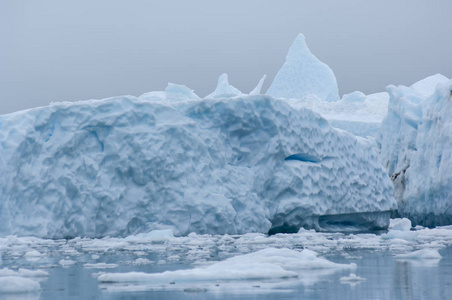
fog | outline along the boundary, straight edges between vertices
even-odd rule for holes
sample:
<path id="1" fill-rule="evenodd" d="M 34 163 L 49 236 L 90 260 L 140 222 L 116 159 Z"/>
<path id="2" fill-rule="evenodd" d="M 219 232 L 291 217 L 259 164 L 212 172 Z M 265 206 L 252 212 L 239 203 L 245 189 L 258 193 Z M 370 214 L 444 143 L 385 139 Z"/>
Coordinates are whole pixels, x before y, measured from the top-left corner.
<path id="1" fill-rule="evenodd" d="M 452 0 L 355 1 L 266 1 L 260 0 L 238 1 L 115 1 L 109 0 L 89 1 L 83 0 L 70 2 L 53 0 L 31 1 L 12 1 L 0 0 L 0 114 L 47 104 L 52 101 L 70 101 L 124 95 L 139 95 L 152 90 L 164 90 L 168 82 L 185 84 L 202 97 L 214 90 L 219 74 L 228 73 L 231 84 L 246 93 L 253 89 L 263 74 L 267 74 L 266 90 L 284 61 L 288 50 L 298 33 L 303 33 L 312 52 L 335 72 L 341 94 L 359 90 L 367 93 L 382 92 L 389 83 L 409 85 L 425 77 L 438 73 L 452 78 Z"/>

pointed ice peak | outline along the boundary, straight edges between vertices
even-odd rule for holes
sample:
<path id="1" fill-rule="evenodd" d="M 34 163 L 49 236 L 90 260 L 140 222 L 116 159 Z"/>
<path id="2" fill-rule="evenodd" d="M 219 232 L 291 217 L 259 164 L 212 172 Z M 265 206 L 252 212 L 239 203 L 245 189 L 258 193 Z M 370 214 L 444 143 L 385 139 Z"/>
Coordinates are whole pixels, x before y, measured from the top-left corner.
<path id="1" fill-rule="evenodd" d="M 168 101 L 183 101 L 196 99 L 200 99 L 200 97 L 194 93 L 191 89 L 184 85 L 181 85 L 172 83 L 168 83 L 168 85 L 166 89 L 165 90 L 165 99 Z"/>
<path id="2" fill-rule="evenodd" d="M 224 73 L 219 77 L 217 86 L 214 92 L 206 96 L 205 98 L 228 98 L 243 95 L 243 93 L 228 83 L 228 74 Z"/>
<path id="3" fill-rule="evenodd" d="M 276 98 L 289 98 L 301 99 L 311 94 L 313 94 L 326 101 L 335 101 L 339 100 L 338 89 L 335 76 L 331 69 L 325 64 L 316 58 L 310 51 L 307 46 L 303 35 L 299 34 L 290 48 L 284 64 L 277 74 L 273 82 L 266 93 Z"/>
<path id="4" fill-rule="evenodd" d="M 300 33 L 294 41 L 291 47 L 290 48 L 288 53 L 286 57 L 286 61 L 300 61 L 306 57 L 307 55 L 314 56 L 310 51 L 308 47 L 307 46 L 306 41 L 304 35 Z"/>
<path id="5" fill-rule="evenodd" d="M 266 75 L 263 75 L 263 76 L 260 80 L 256 87 L 248 94 L 251 95 L 257 95 L 261 94 L 261 90 L 264 82 L 266 78 Z"/>

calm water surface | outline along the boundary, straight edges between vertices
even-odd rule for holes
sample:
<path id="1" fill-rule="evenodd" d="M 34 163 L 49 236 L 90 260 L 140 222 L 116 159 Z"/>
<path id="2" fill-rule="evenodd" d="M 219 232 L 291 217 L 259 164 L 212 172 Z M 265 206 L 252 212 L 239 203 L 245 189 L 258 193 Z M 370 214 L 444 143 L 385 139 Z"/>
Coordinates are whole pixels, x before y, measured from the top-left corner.
<path id="1" fill-rule="evenodd" d="M 99 271 L 78 266 L 49 269 L 50 278 L 41 284 L 42 289 L 39 299 L 452 299 L 452 246 L 439 251 L 443 257 L 438 263 L 430 264 L 396 260 L 389 251 L 377 252 L 362 250 L 355 251 L 351 250 L 347 259 L 339 253 L 324 256 L 337 263 L 348 263 L 353 262 L 357 264 L 357 268 L 353 273 L 367 280 L 361 282 L 351 283 L 341 282 L 340 278 L 349 275 L 351 271 L 339 271 L 322 276 L 316 276 L 311 283 L 306 284 L 290 285 L 285 289 L 265 289 L 266 282 L 250 283 L 249 290 L 225 291 L 220 289 L 222 283 L 219 283 L 219 290 L 201 289 L 193 289 L 162 291 L 128 292 L 114 292 L 101 288 L 93 274 Z M 161 264 L 162 265 L 130 266 L 121 266 L 110 271 L 117 272 L 142 271 L 152 273 L 191 267 L 183 264 Z M 120 255 L 109 257 L 110 262 L 129 259 Z"/>

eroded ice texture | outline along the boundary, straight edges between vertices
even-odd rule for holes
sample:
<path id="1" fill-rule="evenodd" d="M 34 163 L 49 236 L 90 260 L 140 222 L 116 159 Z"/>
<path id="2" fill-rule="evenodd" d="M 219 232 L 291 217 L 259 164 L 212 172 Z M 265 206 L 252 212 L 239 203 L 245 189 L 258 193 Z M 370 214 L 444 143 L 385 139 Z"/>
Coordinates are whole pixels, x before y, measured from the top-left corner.
<path id="1" fill-rule="evenodd" d="M 134 97 L 123 97 L 58 104 L 0 116 L 0 178 L 0 217 L 2 221 L 0 235 L 30 235 L 53 238 L 83 236 L 93 237 L 125 235 L 159 229 L 172 229 L 177 236 L 192 232 L 203 233 L 229 234 L 252 232 L 295 232 L 301 227 L 315 228 L 360 225 L 372 229 L 385 228 L 389 223 L 388 211 L 396 208 L 391 182 L 381 166 L 371 145 L 366 140 L 332 129 L 326 120 L 307 109 L 294 110 L 287 103 L 263 95 L 242 97 L 168 102 L 163 101 L 143 101 Z"/>
<path id="2" fill-rule="evenodd" d="M 381 145 L 380 161 L 385 167 L 394 184 L 396 198 L 398 202 L 400 215 L 410 218 L 416 224 L 431 226 L 452 223 L 452 175 L 451 171 L 452 161 L 452 82 L 440 74 L 426 78 L 410 87 L 400 86 L 390 86 L 386 89 L 390 95 L 388 114 L 383 122 L 379 138 Z"/>
<path id="3" fill-rule="evenodd" d="M 316 58 L 309 50 L 307 46 L 303 35 L 299 34 L 289 50 L 284 64 L 277 74 L 270 87 L 266 93 L 276 98 L 282 98 L 291 99 L 289 98 L 301 99 L 311 94 L 315 95 L 321 99 L 329 102 L 339 100 L 338 89 L 336 79 L 332 70 L 325 64 Z"/>

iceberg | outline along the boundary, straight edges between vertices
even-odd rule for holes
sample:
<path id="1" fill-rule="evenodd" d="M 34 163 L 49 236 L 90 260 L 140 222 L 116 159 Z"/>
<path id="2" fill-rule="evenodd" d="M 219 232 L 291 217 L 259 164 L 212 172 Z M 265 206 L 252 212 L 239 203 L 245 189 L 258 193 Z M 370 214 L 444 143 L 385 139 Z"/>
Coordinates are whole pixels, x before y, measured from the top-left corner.
<path id="1" fill-rule="evenodd" d="M 302 227 L 326 230 L 356 225 L 359 229 L 379 229 L 388 227 L 390 211 L 396 209 L 391 182 L 377 159 L 377 153 L 369 141 L 332 128 L 325 119 L 307 109 L 295 110 L 285 102 L 266 95 L 238 96 L 231 98 L 193 99 L 188 88 L 171 86 L 173 96 L 181 95 L 181 101 L 157 101 L 127 96 L 70 103 L 66 102 L 0 116 L 0 230 L 0 236 L 27 235 L 52 238 L 122 236 L 170 229 L 178 236 L 193 233 L 223 234 L 296 232 Z"/>
<path id="2" fill-rule="evenodd" d="M 385 167 L 394 184 L 395 196 L 398 203 L 398 215 L 408 218 L 416 225 L 433 226 L 452 224 L 452 175 L 450 171 L 452 164 L 452 104 L 451 99 L 452 81 L 443 76 L 438 74 L 417 82 L 410 87 L 402 86 L 391 86 L 387 88 L 390 98 L 387 117 L 383 120 L 378 140 L 381 145 L 380 161 Z"/>
<path id="3" fill-rule="evenodd" d="M 307 46 L 303 35 L 299 34 L 295 40 L 288 53 L 284 64 L 277 74 L 266 94 L 270 95 L 276 98 L 282 98 L 291 99 L 289 98 L 301 99 L 312 94 L 325 101 L 329 102 L 338 101 L 339 99 L 337 82 L 333 71 L 325 64 L 316 58 L 310 51 Z"/>

